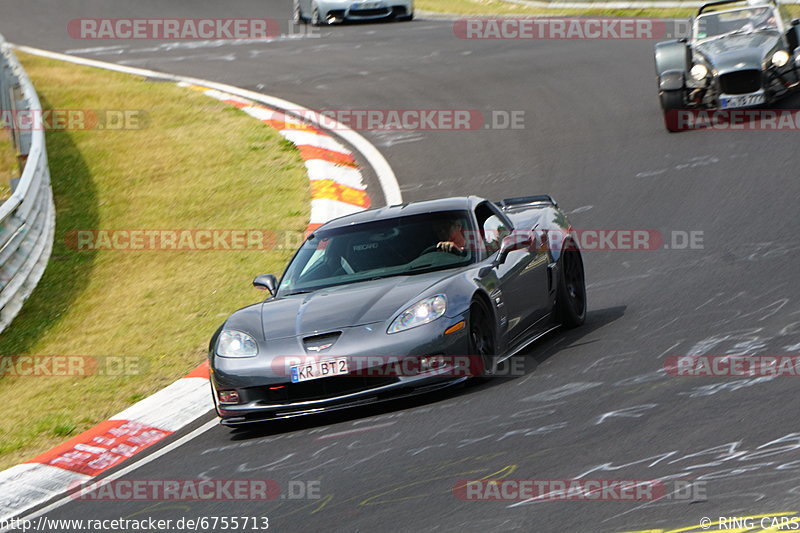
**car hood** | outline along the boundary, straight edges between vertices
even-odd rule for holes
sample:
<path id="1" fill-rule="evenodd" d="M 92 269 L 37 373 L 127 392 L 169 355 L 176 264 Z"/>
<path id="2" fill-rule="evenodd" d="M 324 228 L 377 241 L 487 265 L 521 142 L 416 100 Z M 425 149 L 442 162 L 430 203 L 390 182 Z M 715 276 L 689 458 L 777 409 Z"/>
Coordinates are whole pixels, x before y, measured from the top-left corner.
<path id="1" fill-rule="evenodd" d="M 262 325 L 265 338 L 272 339 L 319 334 L 346 328 L 390 320 L 408 304 L 412 304 L 419 298 L 428 296 L 428 290 L 446 277 L 442 272 L 408 276 L 398 276 L 317 290 L 311 293 L 286 296 L 265 301 L 261 308 Z"/>
<path id="2" fill-rule="evenodd" d="M 738 70 L 753 69 L 761 70 L 763 63 L 778 46 L 780 42 L 780 36 L 779 32 L 763 31 L 753 33 L 734 35 L 695 45 L 695 50 L 703 55 L 706 60 L 721 74 Z"/>

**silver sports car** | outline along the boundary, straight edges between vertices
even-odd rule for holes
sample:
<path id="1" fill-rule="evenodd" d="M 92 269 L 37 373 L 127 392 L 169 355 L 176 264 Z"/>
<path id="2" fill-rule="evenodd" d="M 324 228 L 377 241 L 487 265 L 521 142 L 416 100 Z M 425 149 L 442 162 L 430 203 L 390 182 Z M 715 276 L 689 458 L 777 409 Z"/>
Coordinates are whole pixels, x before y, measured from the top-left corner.
<path id="1" fill-rule="evenodd" d="M 327 24 L 340 23 L 346 21 L 361 21 L 387 19 L 412 21 L 414 13 L 413 0 L 293 0 L 293 19 L 296 24 L 308 22 L 316 26 Z"/>
<path id="2" fill-rule="evenodd" d="M 507 199 L 496 204 L 477 197 L 461 197 L 406 204 L 360 212 L 328 222 L 308 237 L 291 261 L 279 283 L 274 275 L 260 275 L 253 284 L 268 291 L 268 299 L 234 312 L 214 334 L 208 347 L 214 403 L 223 424 L 232 425 L 328 411 L 417 394 L 464 381 L 470 377 L 496 375 L 499 364 L 558 326 L 574 327 L 583 323 L 587 309 L 582 258 L 565 215 L 548 195 Z"/>

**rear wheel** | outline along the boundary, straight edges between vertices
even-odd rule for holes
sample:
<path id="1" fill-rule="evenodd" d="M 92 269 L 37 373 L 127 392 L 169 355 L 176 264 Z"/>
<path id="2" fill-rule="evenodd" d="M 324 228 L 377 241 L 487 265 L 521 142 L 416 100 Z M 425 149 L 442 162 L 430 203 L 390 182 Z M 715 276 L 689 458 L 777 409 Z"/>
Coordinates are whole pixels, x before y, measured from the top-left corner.
<path id="1" fill-rule="evenodd" d="M 661 106 L 663 110 L 665 127 L 671 132 L 681 131 L 678 119 L 678 112 L 686 107 L 683 90 L 670 90 L 660 92 L 660 98 Z"/>
<path id="2" fill-rule="evenodd" d="M 566 244 L 559 260 L 560 266 L 560 273 L 557 290 L 556 303 L 556 313 L 559 320 L 565 327 L 572 328 L 580 326 L 585 322 L 586 312 L 586 294 L 584 270 L 581 254 L 577 246 L 570 242 Z"/>
<path id="3" fill-rule="evenodd" d="M 476 298 L 471 304 L 468 318 L 469 338 L 469 355 L 476 359 L 470 361 L 471 373 L 474 377 L 484 377 L 490 375 L 495 354 L 495 332 L 491 313 L 485 303 L 480 299 Z"/>

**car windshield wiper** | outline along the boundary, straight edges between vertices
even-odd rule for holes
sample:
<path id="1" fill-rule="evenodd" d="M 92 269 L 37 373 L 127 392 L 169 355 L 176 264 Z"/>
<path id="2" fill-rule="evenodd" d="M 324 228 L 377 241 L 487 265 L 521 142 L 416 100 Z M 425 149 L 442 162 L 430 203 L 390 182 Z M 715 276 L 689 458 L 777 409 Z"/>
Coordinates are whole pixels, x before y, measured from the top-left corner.
<path id="1" fill-rule="evenodd" d="M 285 296 L 290 296 L 294 295 L 305 294 L 313 292 L 313 290 L 309 289 L 305 290 L 302 290 L 292 291 L 285 293 Z"/>

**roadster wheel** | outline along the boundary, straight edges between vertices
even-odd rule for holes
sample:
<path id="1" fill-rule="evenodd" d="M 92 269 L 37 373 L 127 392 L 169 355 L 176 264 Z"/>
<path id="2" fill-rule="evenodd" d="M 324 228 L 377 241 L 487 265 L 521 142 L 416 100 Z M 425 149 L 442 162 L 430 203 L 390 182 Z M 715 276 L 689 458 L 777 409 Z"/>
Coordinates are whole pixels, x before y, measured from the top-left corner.
<path id="1" fill-rule="evenodd" d="M 470 356 L 475 356 L 481 361 L 470 361 L 471 366 L 481 366 L 470 373 L 475 377 L 484 377 L 491 374 L 492 370 L 493 359 L 495 355 L 495 340 L 494 327 L 491 314 L 486 305 L 481 299 L 475 299 L 471 305 L 468 318 L 469 330 L 469 346 L 468 351 Z"/>
<path id="2" fill-rule="evenodd" d="M 678 112 L 686 107 L 683 90 L 662 91 L 660 95 L 661 106 L 663 110 L 665 127 L 668 131 L 673 132 L 682 131 L 679 122 Z"/>
<path id="3" fill-rule="evenodd" d="M 312 12 L 311 19 L 311 24 L 314 26 L 321 26 L 322 22 L 320 16 L 320 14 L 317 8 L 314 8 Z"/>
<path id="4" fill-rule="evenodd" d="M 556 313 L 559 320 L 565 327 L 572 328 L 580 326 L 585 322 L 586 312 L 586 294 L 584 270 L 581 254 L 577 247 L 570 241 L 565 247 L 559 260 L 560 266 L 560 273 L 556 298 Z"/>
<path id="5" fill-rule="evenodd" d="M 295 0 L 294 2 L 292 22 L 296 25 L 305 24 L 307 21 L 303 16 L 300 6 L 299 0 Z"/>

